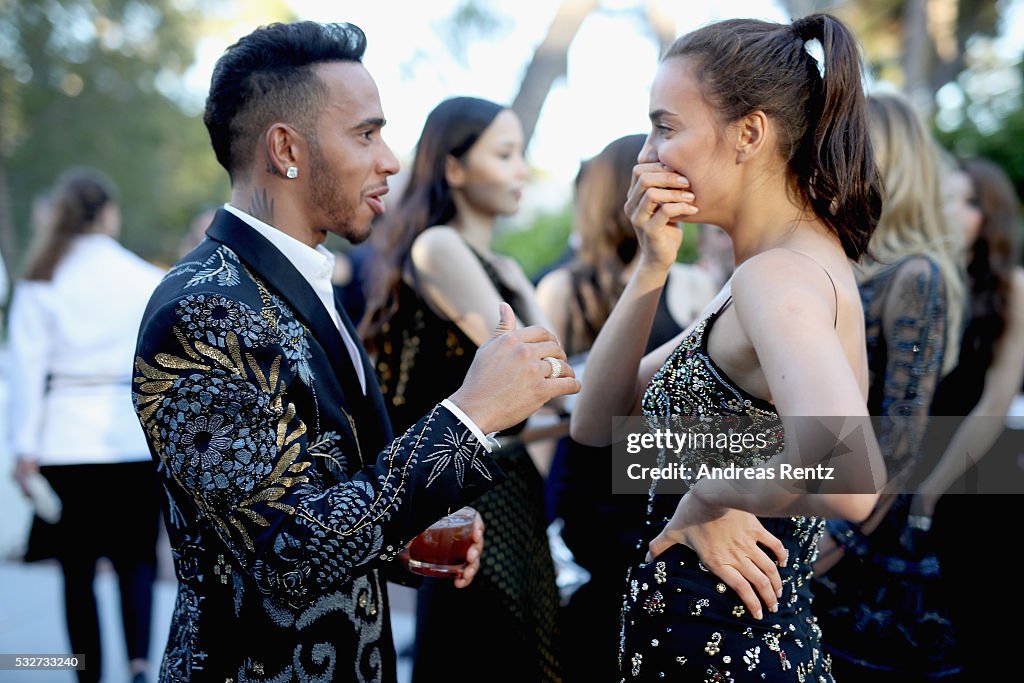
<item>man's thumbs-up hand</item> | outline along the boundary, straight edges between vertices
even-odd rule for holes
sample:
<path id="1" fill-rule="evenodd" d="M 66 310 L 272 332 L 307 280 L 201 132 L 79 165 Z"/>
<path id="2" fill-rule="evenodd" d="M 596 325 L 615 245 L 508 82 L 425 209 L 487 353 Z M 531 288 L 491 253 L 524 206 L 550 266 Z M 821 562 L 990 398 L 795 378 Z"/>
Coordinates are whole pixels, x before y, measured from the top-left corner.
<path id="1" fill-rule="evenodd" d="M 510 306 L 503 302 L 500 306 L 500 320 L 490 340 L 478 349 L 462 385 L 450 398 L 484 433 L 497 432 L 520 423 L 543 405 L 555 397 L 579 392 L 580 385 L 566 359 L 566 355 L 554 335 L 538 325 L 515 330 L 515 316 Z"/>

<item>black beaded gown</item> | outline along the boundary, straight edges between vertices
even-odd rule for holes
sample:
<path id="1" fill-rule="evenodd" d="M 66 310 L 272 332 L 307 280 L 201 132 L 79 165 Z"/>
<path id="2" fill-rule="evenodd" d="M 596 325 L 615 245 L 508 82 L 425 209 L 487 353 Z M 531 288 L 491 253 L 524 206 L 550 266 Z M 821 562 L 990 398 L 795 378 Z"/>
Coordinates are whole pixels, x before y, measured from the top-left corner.
<path id="1" fill-rule="evenodd" d="M 424 579 L 417 596 L 416 647 L 413 678 L 414 682 L 448 680 L 472 672 L 495 672 L 493 680 L 541 682 L 561 680 L 556 638 L 559 599 L 547 536 L 542 480 L 523 444 L 515 442 L 491 453 L 509 479 L 472 503 L 487 524 L 480 569 L 470 586 L 455 590 L 450 579 Z M 478 347 L 453 322 L 440 318 L 405 281 L 400 288 L 398 309 L 377 341 L 378 354 L 377 370 L 384 398 L 395 429 L 400 430 L 461 386 Z M 483 258 L 479 259 L 502 298 L 519 311 L 517 294 L 506 286 Z M 522 424 L 501 434 L 506 437 L 522 430 Z"/>
<path id="2" fill-rule="evenodd" d="M 757 681 L 806 681 L 833 683 L 829 660 L 819 649 L 821 632 L 811 612 L 812 597 L 809 583 L 824 520 L 813 517 L 761 518 L 766 530 L 782 541 L 789 553 L 789 565 L 779 569 L 784 589 L 777 613 L 765 611 L 763 620 L 754 620 L 737 594 L 708 570 L 691 548 L 675 544 L 651 562 L 632 566 L 627 576 L 619 660 L 621 681 L 708 681 L 714 683 Z M 713 325 L 731 301 L 731 296 L 720 308 L 695 326 L 652 378 L 642 400 L 644 415 L 660 418 L 676 415 L 700 415 L 743 420 L 749 430 L 781 432 L 781 421 L 773 406 L 736 386 L 708 355 L 707 339 Z M 678 495 L 657 494 L 657 478 L 650 491 L 646 533 L 637 546 L 638 559 L 643 559 L 647 544 L 669 520 L 680 499 Z M 783 444 L 780 438 L 764 448 L 736 454 L 733 463 L 741 467 L 756 466 L 780 452 Z"/>

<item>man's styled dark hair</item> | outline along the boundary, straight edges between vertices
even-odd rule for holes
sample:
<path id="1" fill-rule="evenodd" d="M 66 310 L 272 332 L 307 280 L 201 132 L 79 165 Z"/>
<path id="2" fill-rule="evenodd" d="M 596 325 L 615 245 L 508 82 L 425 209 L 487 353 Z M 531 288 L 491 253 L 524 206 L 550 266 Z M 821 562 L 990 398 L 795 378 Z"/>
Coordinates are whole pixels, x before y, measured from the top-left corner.
<path id="1" fill-rule="evenodd" d="M 366 46 L 366 39 L 362 30 L 353 24 L 305 22 L 277 23 L 259 28 L 240 39 L 226 50 L 215 66 L 203 117 L 217 158 L 234 181 L 236 172 L 245 170 L 257 138 L 274 121 L 288 122 L 304 135 L 314 136 L 316 118 L 327 97 L 327 88 L 312 68 L 318 64 L 341 61 L 361 62 Z"/>

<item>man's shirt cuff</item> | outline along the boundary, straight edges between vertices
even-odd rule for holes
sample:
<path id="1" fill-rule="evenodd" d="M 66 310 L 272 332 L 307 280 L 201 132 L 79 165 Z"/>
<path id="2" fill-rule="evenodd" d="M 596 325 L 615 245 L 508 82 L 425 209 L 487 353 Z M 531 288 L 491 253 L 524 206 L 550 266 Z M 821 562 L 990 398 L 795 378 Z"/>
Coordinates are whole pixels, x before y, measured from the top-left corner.
<path id="1" fill-rule="evenodd" d="M 496 431 L 485 435 L 482 431 L 461 409 L 448 399 L 444 399 L 440 404 L 447 409 L 471 431 L 488 453 L 492 452 L 494 448 L 501 448 L 495 437 Z"/>

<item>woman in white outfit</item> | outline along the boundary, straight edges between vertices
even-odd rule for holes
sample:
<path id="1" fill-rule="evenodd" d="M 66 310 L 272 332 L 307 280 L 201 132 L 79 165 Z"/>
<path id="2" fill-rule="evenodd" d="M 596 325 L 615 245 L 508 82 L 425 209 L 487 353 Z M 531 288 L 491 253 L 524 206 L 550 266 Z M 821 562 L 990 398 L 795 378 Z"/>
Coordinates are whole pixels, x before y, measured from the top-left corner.
<path id="1" fill-rule="evenodd" d="M 72 652 L 85 655 L 87 670 L 78 672 L 80 681 L 99 681 L 101 674 L 101 648 L 93 582 L 97 559 L 108 556 L 118 574 L 126 641 L 133 683 L 146 680 L 156 543 L 160 504 L 153 463 L 132 406 L 130 382 L 137 332 L 146 304 L 163 272 L 119 245 L 120 215 L 112 183 L 96 171 L 75 168 L 59 178 L 37 230 L 37 242 L 12 298 L 9 325 L 9 431 L 16 460 L 15 478 L 29 497 L 34 476 L 41 473 L 62 501 L 62 512 L 56 524 L 34 518 L 26 560 L 57 558 L 63 570 L 67 624 Z"/>

